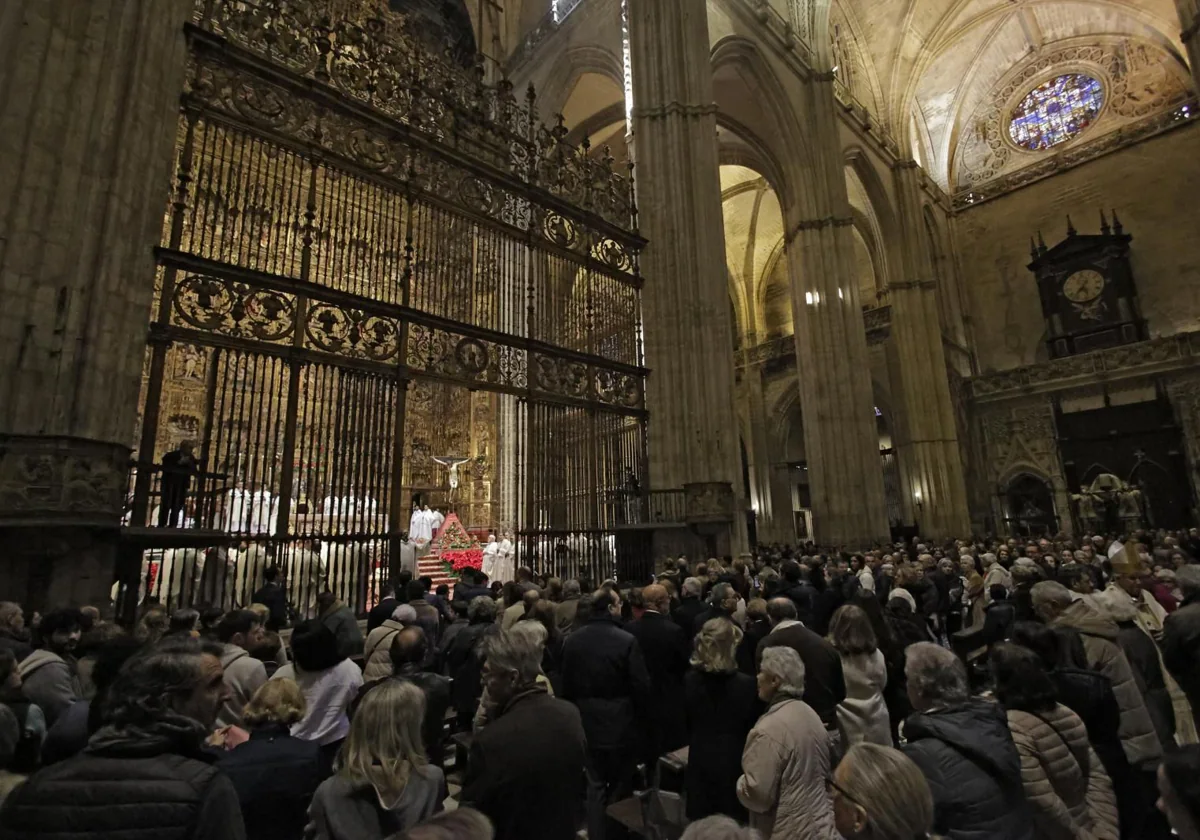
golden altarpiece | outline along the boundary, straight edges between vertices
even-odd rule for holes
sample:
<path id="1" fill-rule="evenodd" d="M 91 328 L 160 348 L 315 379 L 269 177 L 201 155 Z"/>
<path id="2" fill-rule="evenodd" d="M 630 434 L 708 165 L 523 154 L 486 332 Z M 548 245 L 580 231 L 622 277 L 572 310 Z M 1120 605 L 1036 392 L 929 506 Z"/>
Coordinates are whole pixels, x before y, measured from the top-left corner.
<path id="1" fill-rule="evenodd" d="M 601 578 L 617 565 L 616 530 L 644 516 L 646 410 L 640 327 L 640 248 L 632 183 L 604 152 L 567 145 L 565 128 L 540 123 L 532 89 L 519 100 L 508 83 L 486 84 L 480 65 L 446 48 L 446 33 L 388 8 L 384 0 L 199 0 L 186 30 L 190 62 L 180 110 L 175 180 L 170 189 L 157 270 L 118 588 L 123 612 L 142 602 L 246 604 L 269 563 L 280 566 L 297 614 L 311 614 L 317 591 L 326 587 L 360 610 L 374 599 L 379 582 L 395 572 L 414 503 L 453 509 L 469 529 L 512 535 L 520 561 L 551 570 L 568 563 Z M 186 440 L 195 442 L 197 466 L 181 510 L 163 494 L 162 458 Z"/>

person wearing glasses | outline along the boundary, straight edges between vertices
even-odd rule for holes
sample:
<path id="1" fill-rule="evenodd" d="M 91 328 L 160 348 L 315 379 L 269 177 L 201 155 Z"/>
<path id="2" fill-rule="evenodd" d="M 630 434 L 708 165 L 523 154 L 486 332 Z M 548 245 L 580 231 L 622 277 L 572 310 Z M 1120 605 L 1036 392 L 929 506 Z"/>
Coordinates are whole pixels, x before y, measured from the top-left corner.
<path id="1" fill-rule="evenodd" d="M 933 799 L 927 782 L 915 763 L 898 750 L 865 741 L 851 747 L 836 769 L 828 784 L 831 797 L 836 829 L 845 840 L 917 840 L 928 837 L 933 821 Z"/>

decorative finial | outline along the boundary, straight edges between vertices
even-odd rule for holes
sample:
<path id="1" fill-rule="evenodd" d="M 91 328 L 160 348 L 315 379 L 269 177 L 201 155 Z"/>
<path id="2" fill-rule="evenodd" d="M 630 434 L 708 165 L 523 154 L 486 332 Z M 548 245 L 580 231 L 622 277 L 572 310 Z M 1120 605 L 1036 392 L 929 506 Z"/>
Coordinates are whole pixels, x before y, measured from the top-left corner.
<path id="1" fill-rule="evenodd" d="M 1036 261 L 1039 255 L 1036 243 L 1033 237 L 1031 235 L 1030 240 L 1030 255 L 1032 260 Z"/>
<path id="2" fill-rule="evenodd" d="M 1048 249 L 1044 240 L 1042 233 L 1039 228 L 1037 235 L 1038 245 L 1040 254 L 1045 254 Z"/>
<path id="3" fill-rule="evenodd" d="M 1106 236 L 1111 234 L 1111 229 L 1106 215 L 1102 207 L 1100 211 L 1101 225 L 1101 233 Z"/>
<path id="4" fill-rule="evenodd" d="M 1123 235 L 1123 227 L 1116 210 L 1113 208 L 1112 213 L 1114 231 L 1116 235 Z"/>
<path id="5" fill-rule="evenodd" d="M 585 135 L 580 145 L 585 154 L 585 155 L 590 152 L 591 148 L 590 136 Z"/>
<path id="6" fill-rule="evenodd" d="M 1067 236 L 1070 237 L 1077 235 L 1077 231 L 1074 227 L 1070 215 L 1067 215 Z"/>

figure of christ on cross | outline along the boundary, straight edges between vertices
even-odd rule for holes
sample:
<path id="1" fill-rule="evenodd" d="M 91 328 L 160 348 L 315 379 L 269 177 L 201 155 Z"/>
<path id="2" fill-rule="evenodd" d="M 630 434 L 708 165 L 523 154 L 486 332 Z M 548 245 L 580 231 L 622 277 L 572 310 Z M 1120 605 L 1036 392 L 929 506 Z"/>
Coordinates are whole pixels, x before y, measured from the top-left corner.
<path id="1" fill-rule="evenodd" d="M 458 469 L 460 465 L 467 462 L 469 458 L 458 456 L 433 456 L 432 460 L 436 463 L 449 469 L 449 483 L 450 491 L 448 495 L 449 502 L 453 503 L 456 501 L 457 491 L 459 484 L 459 476 Z"/>

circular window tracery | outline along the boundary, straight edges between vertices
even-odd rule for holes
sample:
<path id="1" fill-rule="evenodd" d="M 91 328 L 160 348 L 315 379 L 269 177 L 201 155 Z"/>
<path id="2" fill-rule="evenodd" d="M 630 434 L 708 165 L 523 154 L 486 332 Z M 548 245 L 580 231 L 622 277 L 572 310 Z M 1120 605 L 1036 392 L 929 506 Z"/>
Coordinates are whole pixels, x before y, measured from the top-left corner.
<path id="1" fill-rule="evenodd" d="M 1104 87 L 1098 79 L 1083 73 L 1070 73 L 1048 80 L 1030 90 L 1011 113 L 1009 123 L 1009 136 L 1017 146 L 1032 151 L 1042 151 L 1070 140 L 1088 128 L 1094 121 L 1104 104 Z"/>

